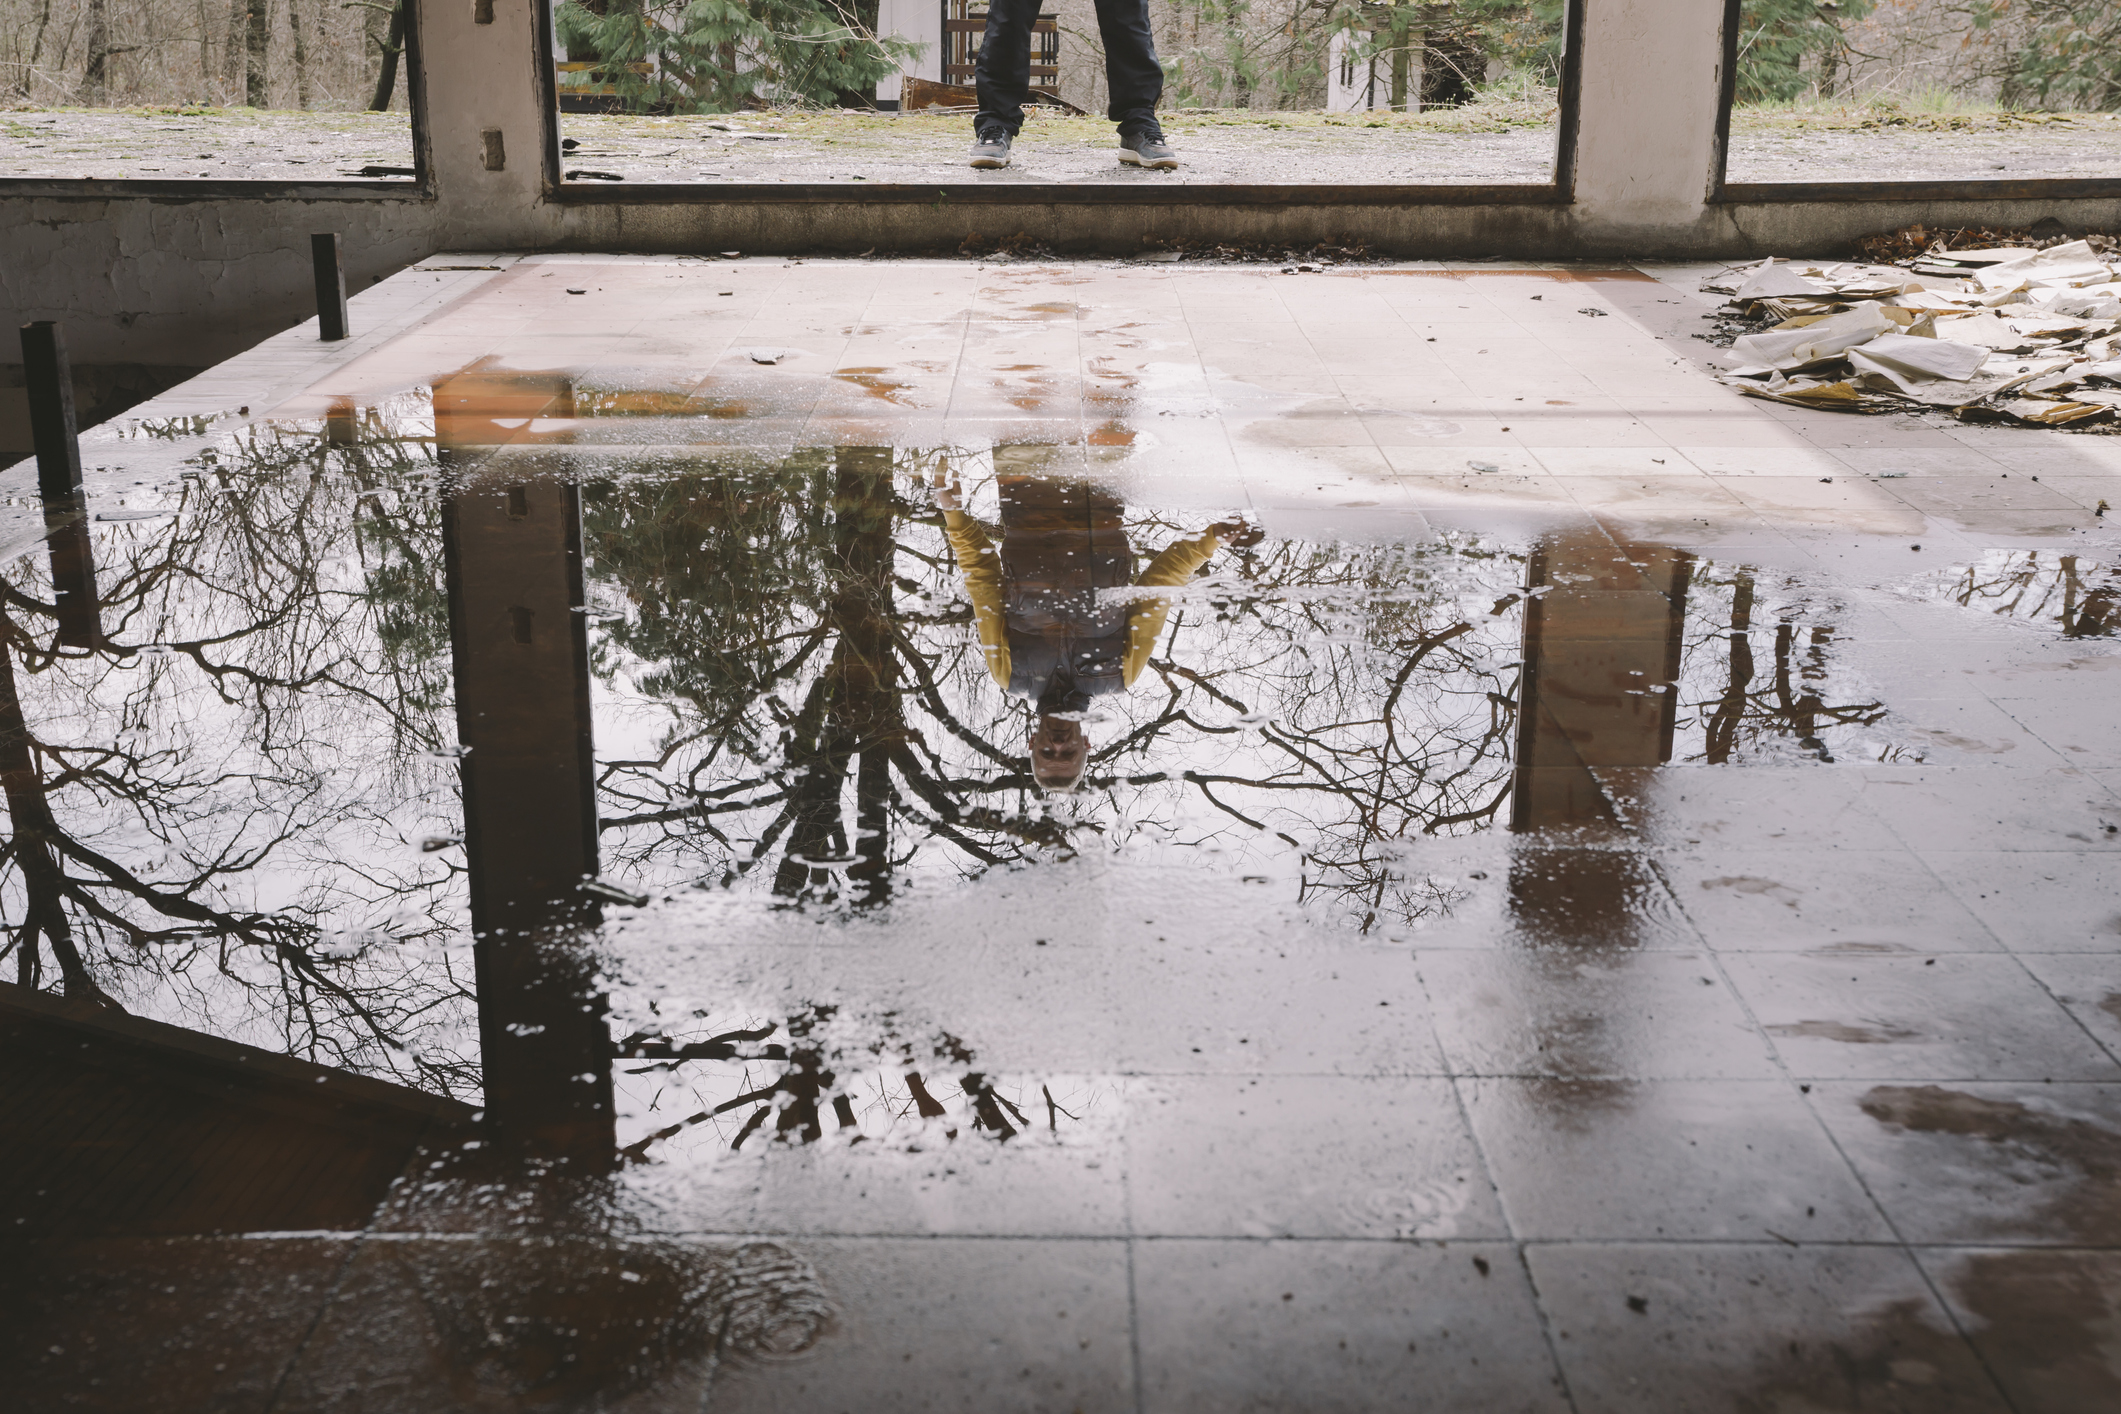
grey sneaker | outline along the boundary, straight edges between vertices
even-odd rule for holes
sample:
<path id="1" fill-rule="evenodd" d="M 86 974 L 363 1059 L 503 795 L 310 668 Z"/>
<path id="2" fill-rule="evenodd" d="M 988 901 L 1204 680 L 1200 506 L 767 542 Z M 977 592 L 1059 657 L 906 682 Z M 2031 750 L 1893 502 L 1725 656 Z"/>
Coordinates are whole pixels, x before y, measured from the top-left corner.
<path id="1" fill-rule="evenodd" d="M 1000 169 L 1010 165 L 1011 137 L 1004 132 L 995 131 L 979 134 L 970 151 L 969 162 L 974 169 Z"/>
<path id="2" fill-rule="evenodd" d="M 1121 137 L 1119 159 L 1121 163 L 1154 169 L 1168 170 L 1177 168 L 1180 164 L 1176 153 L 1167 143 L 1160 129 L 1152 129 L 1144 133 Z"/>

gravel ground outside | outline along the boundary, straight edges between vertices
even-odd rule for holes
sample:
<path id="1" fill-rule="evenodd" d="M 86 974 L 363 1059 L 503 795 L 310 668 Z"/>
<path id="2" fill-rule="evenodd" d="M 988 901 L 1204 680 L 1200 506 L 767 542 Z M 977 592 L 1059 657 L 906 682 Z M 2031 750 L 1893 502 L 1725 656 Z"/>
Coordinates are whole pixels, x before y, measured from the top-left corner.
<path id="1" fill-rule="evenodd" d="M 1994 113 L 1914 117 L 1856 109 L 1842 112 L 1791 114 L 1734 113 L 1726 180 L 1736 183 L 1841 180 L 2012 180 L 2121 176 L 2121 113 L 2033 114 Z"/>
<path id="2" fill-rule="evenodd" d="M 75 179 L 248 179 L 290 181 L 328 181 L 360 176 L 366 166 L 411 167 L 414 158 L 407 114 L 333 111 L 165 108 L 161 109 L 73 109 L 0 112 L 0 176 Z"/>
<path id="3" fill-rule="evenodd" d="M 1550 179 L 1556 136 L 1553 112 L 1522 105 L 1488 105 L 1414 115 L 1180 110 L 1166 115 L 1166 130 L 1186 164 L 1174 174 L 1121 166 L 1111 123 L 1039 110 L 1027 122 L 1011 169 L 977 174 L 964 165 L 971 124 L 968 113 L 788 112 L 709 117 L 563 116 L 564 170 L 581 182 L 769 183 L 864 182 L 1389 184 L 1539 183 Z M 233 109 L 69 110 L 0 112 L 0 177 L 333 180 L 412 165 L 406 115 Z M 1854 112 L 1735 115 L 1729 176 L 1732 181 L 2014 179 L 2121 175 L 2121 114 L 1984 115 L 1910 119 Z"/>
<path id="4" fill-rule="evenodd" d="M 1116 130 L 1109 121 L 1035 110 L 1018 136 L 1011 168 L 978 174 L 964 165 L 972 134 L 970 113 L 931 110 L 904 114 L 746 114 L 724 119 L 562 116 L 562 135 L 581 144 L 565 156 L 564 170 L 604 172 L 630 179 L 675 182 L 978 181 L 984 184 L 1146 182 L 1189 184 L 1426 183 L 1541 183 L 1550 180 L 1557 128 L 1551 111 L 1499 105 L 1420 115 L 1343 115 L 1223 111 L 1166 113 L 1164 127 L 1184 164 L 1177 172 L 1146 171 L 1119 164 Z"/>

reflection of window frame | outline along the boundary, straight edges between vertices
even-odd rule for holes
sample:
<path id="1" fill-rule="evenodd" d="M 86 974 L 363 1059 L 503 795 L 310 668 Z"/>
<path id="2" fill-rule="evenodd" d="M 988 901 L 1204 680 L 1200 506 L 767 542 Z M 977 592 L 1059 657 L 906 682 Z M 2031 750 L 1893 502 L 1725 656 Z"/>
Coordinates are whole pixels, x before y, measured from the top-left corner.
<path id="1" fill-rule="evenodd" d="M 328 200 L 385 200 L 430 201 L 435 198 L 425 87 L 426 71 L 421 52 L 419 0 L 404 0 L 405 16 L 400 63 L 410 123 L 413 179 L 341 178 L 317 181 L 302 180 L 226 178 L 89 179 L 46 177 L 0 177 L 0 200 L 50 197 L 103 200 L 115 197 L 179 197 L 189 200 L 228 198 Z"/>
<path id="2" fill-rule="evenodd" d="M 544 198 L 561 206 L 712 206 L 735 204 L 798 206 L 827 204 L 892 205 L 951 203 L 986 206 L 1063 205 L 1073 207 L 1149 206 L 1162 208 L 1321 204 L 1340 206 L 1570 206 L 1574 199 L 1584 5 L 1594 0 L 1568 0 L 1563 19 L 1563 51 L 1554 160 L 1549 181 L 1477 184 L 1194 184 L 1013 181 L 987 184 L 969 179 L 954 183 L 814 182 L 622 183 L 564 182 L 561 175 L 559 114 L 549 87 L 544 104 Z M 553 0 L 537 0 L 537 65 L 550 86 L 555 58 L 552 24 Z"/>
<path id="3" fill-rule="evenodd" d="M 1734 183 L 1728 180 L 1731 119 L 1735 104 L 1743 0 L 1725 0 L 1722 40 L 1721 82 L 1708 206 L 1760 203 L 1830 202 L 1839 203 L 1886 200 L 1933 201 L 2121 199 L 2121 174 L 2111 177 L 1996 180 L 1950 178 L 1912 181 L 1833 180 L 1827 179 L 1792 182 Z M 1926 218 L 1912 211 L 1902 221 Z M 1873 229 L 1886 229 L 1889 218 Z"/>

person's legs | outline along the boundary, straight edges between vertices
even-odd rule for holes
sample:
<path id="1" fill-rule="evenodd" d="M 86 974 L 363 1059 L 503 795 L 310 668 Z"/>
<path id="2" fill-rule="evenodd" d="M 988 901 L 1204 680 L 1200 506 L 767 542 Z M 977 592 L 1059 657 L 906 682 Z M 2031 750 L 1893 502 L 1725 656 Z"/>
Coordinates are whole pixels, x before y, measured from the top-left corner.
<path id="1" fill-rule="evenodd" d="M 1163 89 L 1163 72 L 1155 51 L 1147 0 L 1096 0 L 1096 12 L 1106 59 L 1109 98 L 1108 117 L 1117 124 L 1122 138 L 1158 130 L 1156 110 Z"/>
<path id="2" fill-rule="evenodd" d="M 1023 124 L 1023 105 L 1029 96 L 1030 56 L 1033 32 L 1042 0 L 989 0 L 987 23 L 975 64 L 975 82 L 978 104 L 975 125 L 976 134 L 982 137 L 998 129 L 1013 140 Z"/>

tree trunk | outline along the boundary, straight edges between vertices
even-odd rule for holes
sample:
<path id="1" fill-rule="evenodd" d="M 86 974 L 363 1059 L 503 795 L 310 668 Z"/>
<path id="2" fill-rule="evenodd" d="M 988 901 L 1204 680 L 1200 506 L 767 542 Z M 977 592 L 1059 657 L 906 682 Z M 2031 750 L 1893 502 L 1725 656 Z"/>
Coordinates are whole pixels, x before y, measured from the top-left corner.
<path id="1" fill-rule="evenodd" d="M 367 110 L 375 112 L 388 112 L 391 107 L 404 40 L 405 14 L 403 0 L 399 0 L 392 12 L 387 36 L 382 45 L 382 62 L 373 96 Z"/>
<path id="2" fill-rule="evenodd" d="M 249 0 L 245 34 L 245 102 L 251 109 L 267 108 L 269 102 L 268 85 L 269 0 Z"/>
<path id="3" fill-rule="evenodd" d="M 890 451 L 885 449 L 847 447 L 836 453 L 834 511 L 842 578 L 832 609 L 846 652 L 838 660 L 841 671 L 839 695 L 857 751 L 855 864 L 847 870 L 859 904 L 874 905 L 886 901 L 890 893 L 889 805 L 891 801 L 890 756 L 906 737 L 898 687 L 898 667 L 889 618 L 895 546 Z"/>
<path id="4" fill-rule="evenodd" d="M 310 77 L 307 66 L 308 59 L 306 38 L 301 10 L 301 0 L 287 0 L 287 15 L 292 41 L 292 55 L 295 72 L 298 107 L 303 110 L 311 109 L 313 99 Z"/>
<path id="5" fill-rule="evenodd" d="M 243 70 L 244 36 L 251 0 L 230 0 L 230 14 L 223 54 L 223 80 L 232 89 L 242 80 Z"/>
<path id="6" fill-rule="evenodd" d="M 1837 85 L 1840 54 L 1839 40 L 1832 42 L 1821 51 L 1818 64 L 1816 85 L 1819 96 L 1823 99 L 1832 100 Z"/>
<path id="7" fill-rule="evenodd" d="M 42 46 L 47 32 L 50 18 L 50 0 L 41 0 L 35 34 L 28 62 L 21 71 L 15 87 L 18 94 L 26 98 L 29 94 L 35 68 L 41 59 Z"/>
<path id="8" fill-rule="evenodd" d="M 15 859 L 22 872 L 24 911 L 16 945 L 26 951 L 35 948 L 40 935 L 49 943 L 62 977 L 65 996 L 103 1009 L 119 1010 L 93 979 L 73 936 L 65 905 L 67 883 L 52 844 L 61 836 L 47 799 L 47 787 L 33 754 L 9 651 L 0 646 L 0 790 L 6 799 L 15 846 Z M 32 978 L 40 970 L 33 959 L 21 974 Z"/>
<path id="9" fill-rule="evenodd" d="M 1737 742 L 1739 729 L 1745 714 L 1754 666 L 1749 637 L 1754 591 L 1752 576 L 1740 574 L 1735 582 L 1729 632 L 1728 682 L 1724 693 L 1707 722 L 1705 758 L 1709 764 L 1727 764 Z"/>
<path id="10" fill-rule="evenodd" d="M 108 101 L 108 56 L 110 45 L 107 8 L 107 0 L 87 0 L 86 11 L 87 32 L 86 39 L 86 59 L 82 87 L 82 101 L 85 106 L 101 106 Z"/>

